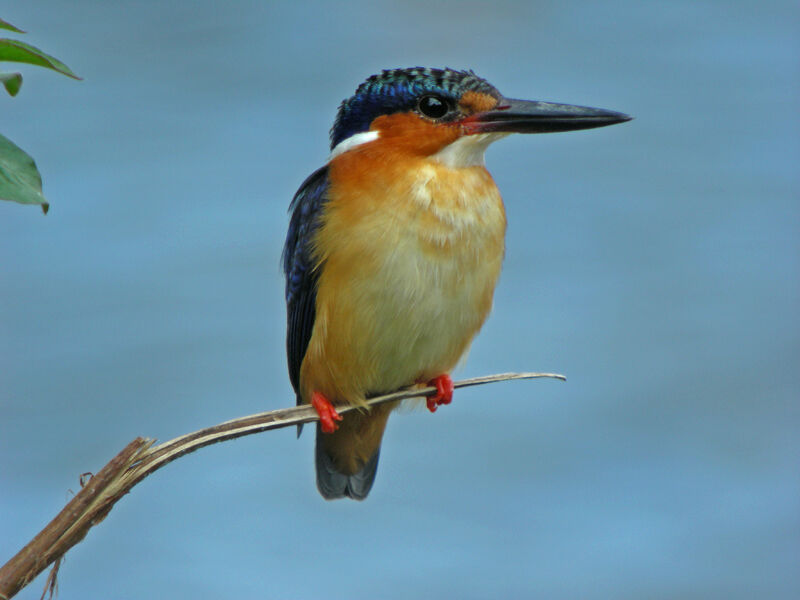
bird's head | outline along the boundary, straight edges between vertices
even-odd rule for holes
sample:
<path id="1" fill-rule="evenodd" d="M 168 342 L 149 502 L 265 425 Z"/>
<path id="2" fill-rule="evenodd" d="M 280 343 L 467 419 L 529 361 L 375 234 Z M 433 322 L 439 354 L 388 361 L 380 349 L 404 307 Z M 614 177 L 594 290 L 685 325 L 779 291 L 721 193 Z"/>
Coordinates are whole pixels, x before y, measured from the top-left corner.
<path id="1" fill-rule="evenodd" d="M 358 87 L 354 95 L 341 104 L 331 132 L 331 158 L 360 146 L 379 140 L 396 148 L 415 155 L 432 156 L 449 166 L 469 166 L 483 163 L 484 151 L 491 142 L 511 133 L 544 133 L 600 127 L 630 120 L 628 115 L 608 110 L 546 102 L 507 99 L 489 82 L 468 71 L 416 67 L 407 69 L 391 69 L 370 77 Z"/>

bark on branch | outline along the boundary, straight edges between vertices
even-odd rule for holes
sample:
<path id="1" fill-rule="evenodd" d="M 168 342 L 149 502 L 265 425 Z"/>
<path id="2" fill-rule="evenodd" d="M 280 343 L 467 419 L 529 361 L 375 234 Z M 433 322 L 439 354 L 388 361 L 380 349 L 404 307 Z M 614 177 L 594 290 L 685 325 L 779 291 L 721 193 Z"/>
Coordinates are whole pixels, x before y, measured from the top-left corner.
<path id="1" fill-rule="evenodd" d="M 153 472 L 182 456 L 212 444 L 273 429 L 313 422 L 319 418 L 311 406 L 305 405 L 265 412 L 235 419 L 155 445 L 153 440 L 137 437 L 95 475 L 82 485 L 82 489 L 42 531 L 0 569 L 0 600 L 8 600 L 51 564 L 58 563 L 67 551 L 85 537 L 91 527 L 102 521 L 112 508 L 131 488 Z M 563 375 L 549 373 L 507 373 L 463 380 L 454 383 L 455 388 L 519 379 L 550 378 L 565 380 Z M 433 387 L 408 389 L 369 399 L 367 404 L 372 405 L 409 398 L 431 396 L 437 392 Z M 44 594 L 55 589 L 55 577 L 53 573 L 45 588 Z M 354 407 L 336 407 L 340 415 L 359 408 Z"/>

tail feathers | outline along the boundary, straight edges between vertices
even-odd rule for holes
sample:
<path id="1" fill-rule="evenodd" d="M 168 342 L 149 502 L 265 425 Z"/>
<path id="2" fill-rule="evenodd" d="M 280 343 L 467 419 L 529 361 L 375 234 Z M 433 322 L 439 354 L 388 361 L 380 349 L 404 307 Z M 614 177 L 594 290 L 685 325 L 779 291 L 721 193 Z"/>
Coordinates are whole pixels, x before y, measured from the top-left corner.
<path id="1" fill-rule="evenodd" d="M 351 475 L 344 474 L 337 470 L 331 457 L 325 450 L 320 438 L 322 434 L 318 426 L 317 433 L 315 455 L 317 486 L 320 493 L 325 499 L 329 500 L 346 497 L 356 500 L 362 500 L 366 498 L 370 491 L 376 475 L 380 452 L 379 446 L 372 456 L 359 471 Z"/>

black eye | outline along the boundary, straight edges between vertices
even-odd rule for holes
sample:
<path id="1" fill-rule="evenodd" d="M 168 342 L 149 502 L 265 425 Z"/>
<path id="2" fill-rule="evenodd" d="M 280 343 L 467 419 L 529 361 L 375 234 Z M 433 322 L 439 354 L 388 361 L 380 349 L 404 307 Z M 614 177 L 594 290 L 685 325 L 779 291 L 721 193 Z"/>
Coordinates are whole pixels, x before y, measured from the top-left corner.
<path id="1" fill-rule="evenodd" d="M 435 95 L 426 95 L 421 97 L 418 103 L 418 110 L 425 116 L 432 119 L 438 119 L 443 117 L 448 113 L 449 109 L 447 101 L 442 97 Z"/>

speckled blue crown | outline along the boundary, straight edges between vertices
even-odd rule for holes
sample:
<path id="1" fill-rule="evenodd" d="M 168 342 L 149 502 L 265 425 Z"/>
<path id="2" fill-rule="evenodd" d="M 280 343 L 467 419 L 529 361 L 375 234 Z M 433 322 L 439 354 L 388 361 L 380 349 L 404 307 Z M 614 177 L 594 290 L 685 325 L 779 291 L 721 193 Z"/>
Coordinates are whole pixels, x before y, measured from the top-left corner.
<path id="1" fill-rule="evenodd" d="M 433 93 L 449 98 L 455 103 L 465 91 L 476 91 L 500 98 L 499 92 L 485 80 L 474 74 L 471 70 L 465 71 L 416 67 L 412 68 L 384 70 L 379 74 L 370 77 L 358 87 L 353 96 L 341 103 L 336 119 L 330 133 L 332 149 L 340 142 L 356 133 L 367 131 L 374 118 L 382 115 L 413 110 L 420 95 L 427 93 Z"/>

